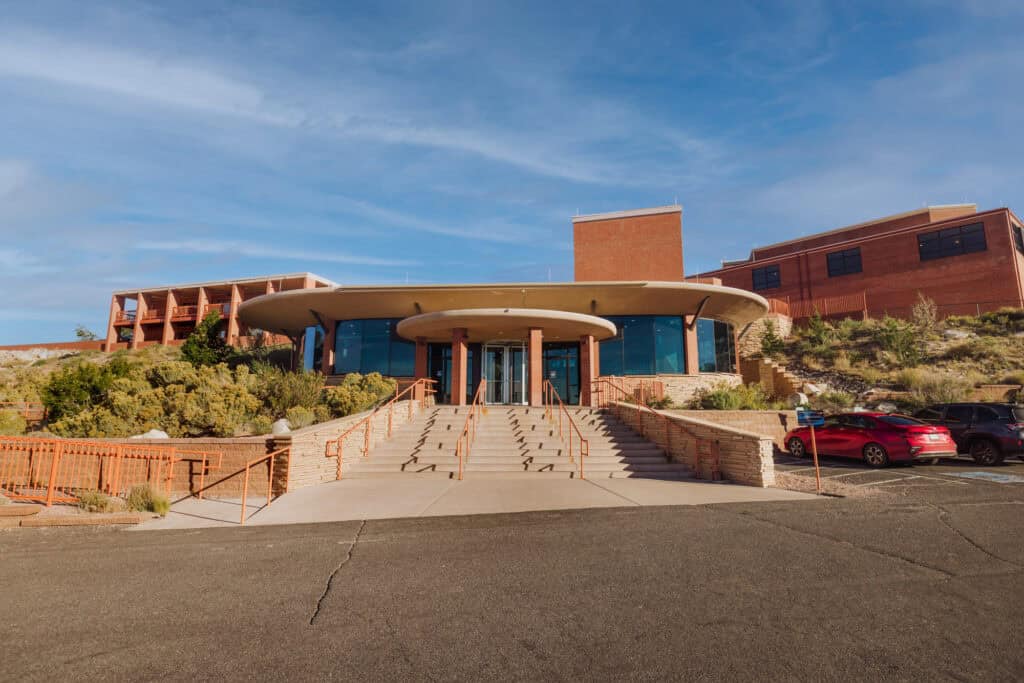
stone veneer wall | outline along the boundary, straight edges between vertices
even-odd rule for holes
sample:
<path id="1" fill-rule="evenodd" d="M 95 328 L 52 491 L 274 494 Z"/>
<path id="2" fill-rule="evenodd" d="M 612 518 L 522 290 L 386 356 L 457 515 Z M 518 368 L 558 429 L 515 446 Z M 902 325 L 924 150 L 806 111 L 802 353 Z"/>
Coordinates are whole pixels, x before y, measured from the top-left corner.
<path id="1" fill-rule="evenodd" d="M 373 411 L 366 411 L 361 413 L 300 429 L 273 439 L 275 449 L 290 448 L 291 455 L 285 487 L 289 491 L 329 481 L 335 481 L 337 477 L 337 459 L 325 457 L 327 442 L 336 439 L 369 415 Z M 360 457 L 366 430 L 359 428 L 345 438 L 342 451 L 344 464 Z M 409 420 L 410 410 L 413 417 L 421 411 L 419 401 L 405 401 L 395 402 L 392 429 L 397 429 Z M 388 410 L 382 410 L 371 421 L 371 447 L 387 438 Z"/>
<path id="2" fill-rule="evenodd" d="M 642 430 L 645 437 L 662 448 L 674 460 L 693 467 L 702 478 L 711 478 L 711 464 L 706 456 L 697 464 L 698 439 L 718 444 L 720 474 L 726 479 L 738 483 L 761 487 L 775 486 L 774 456 L 774 445 L 772 437 L 707 420 L 658 410 L 656 414 L 633 405 L 619 402 L 614 405 L 618 417 L 638 432 Z M 668 426 L 667 421 L 676 423 L 681 429 Z"/>
<path id="3" fill-rule="evenodd" d="M 671 399 L 676 405 L 687 405 L 701 389 L 709 388 L 717 384 L 724 383 L 735 386 L 743 383 L 742 375 L 727 373 L 700 373 L 695 375 L 687 374 L 672 374 L 617 376 L 603 376 L 628 391 L 634 391 L 639 387 L 640 381 L 649 382 L 656 380 L 663 384 L 665 396 Z"/>
<path id="4" fill-rule="evenodd" d="M 792 332 L 793 320 L 787 316 L 776 313 L 771 313 L 756 320 L 741 331 L 738 340 L 738 348 L 740 356 L 744 358 L 761 354 L 761 341 L 768 321 L 772 322 L 779 337 L 786 340 Z"/>
<path id="5" fill-rule="evenodd" d="M 669 410 L 671 414 L 718 424 L 769 437 L 779 450 L 785 451 L 784 437 L 787 432 L 796 427 L 796 411 L 704 410 Z"/>

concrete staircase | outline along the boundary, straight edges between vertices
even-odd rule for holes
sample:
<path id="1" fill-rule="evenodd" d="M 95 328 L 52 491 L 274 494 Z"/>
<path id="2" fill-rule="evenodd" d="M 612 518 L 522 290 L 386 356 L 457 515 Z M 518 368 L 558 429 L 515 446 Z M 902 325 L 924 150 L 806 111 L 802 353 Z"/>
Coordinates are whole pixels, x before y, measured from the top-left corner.
<path id="1" fill-rule="evenodd" d="M 770 359 L 756 358 L 756 359 L 741 359 L 741 372 L 744 383 L 759 383 L 771 397 L 785 398 L 800 391 L 803 385 L 802 380 L 784 366 Z"/>
<path id="2" fill-rule="evenodd" d="M 559 436 L 557 422 L 549 424 L 541 407 L 509 406 L 488 406 L 477 427 L 477 434 L 464 469 L 464 478 L 497 477 L 579 477 L 579 461 L 570 462 L 565 444 Z M 348 478 L 410 476 L 451 478 L 457 476 L 458 462 L 454 455 L 456 442 L 465 424 L 468 407 L 434 406 L 394 431 L 391 439 L 377 445 L 366 457 L 356 456 L 345 460 L 343 477 Z M 610 415 L 596 409 L 573 407 L 571 411 L 590 447 L 584 466 L 585 478 L 650 477 L 680 479 L 694 476 L 690 467 L 670 461 L 662 450 Z"/>

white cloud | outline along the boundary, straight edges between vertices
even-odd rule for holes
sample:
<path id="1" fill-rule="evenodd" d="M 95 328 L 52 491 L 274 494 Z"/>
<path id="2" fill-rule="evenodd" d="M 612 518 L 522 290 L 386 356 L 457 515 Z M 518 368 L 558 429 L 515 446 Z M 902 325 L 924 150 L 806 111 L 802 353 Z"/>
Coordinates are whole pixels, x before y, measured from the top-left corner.
<path id="1" fill-rule="evenodd" d="M 137 249 L 153 251 L 198 253 L 203 254 L 227 254 L 257 258 L 271 258 L 277 260 L 287 260 L 369 266 L 407 266 L 418 265 L 413 261 L 399 260 L 349 254 L 329 249 L 321 251 L 288 249 L 243 242 L 185 238 L 173 241 L 145 241 L 132 245 Z"/>

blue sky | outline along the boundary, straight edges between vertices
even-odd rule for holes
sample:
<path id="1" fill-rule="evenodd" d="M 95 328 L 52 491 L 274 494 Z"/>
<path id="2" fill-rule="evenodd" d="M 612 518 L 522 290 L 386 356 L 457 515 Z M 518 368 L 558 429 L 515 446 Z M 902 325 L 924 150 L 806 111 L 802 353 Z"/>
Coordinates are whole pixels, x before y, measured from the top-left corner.
<path id="1" fill-rule="evenodd" d="M 0 2 L 0 344 L 70 339 L 78 322 L 102 333 L 112 289 L 309 270 L 343 283 L 572 279 L 571 215 L 673 203 L 684 204 L 684 249 L 687 273 L 714 268 L 721 259 L 744 257 L 750 247 L 930 204 L 974 201 L 982 208 L 1024 208 L 1024 90 L 1024 1 L 906 0 L 901 2 L 529 3 L 314 3 L 66 2 Z"/>

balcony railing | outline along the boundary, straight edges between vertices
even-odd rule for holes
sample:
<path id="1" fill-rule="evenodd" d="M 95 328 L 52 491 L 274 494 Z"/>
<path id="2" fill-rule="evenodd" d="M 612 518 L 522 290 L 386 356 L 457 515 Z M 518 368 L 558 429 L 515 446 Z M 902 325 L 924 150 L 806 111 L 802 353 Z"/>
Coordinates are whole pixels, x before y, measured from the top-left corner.
<path id="1" fill-rule="evenodd" d="M 204 305 L 203 314 L 204 316 L 208 315 L 211 311 L 217 311 L 223 317 L 229 316 L 230 310 L 230 303 L 212 303 Z"/>
<path id="2" fill-rule="evenodd" d="M 154 308 L 146 310 L 142 313 L 141 320 L 145 322 L 146 321 L 162 320 L 164 316 L 164 311 L 160 308 Z"/>
<path id="3" fill-rule="evenodd" d="M 857 313 L 856 314 L 866 315 L 868 310 L 865 291 L 856 294 L 832 297 L 825 297 L 795 300 L 768 299 L 770 312 L 788 316 L 794 320 L 813 317 L 816 313 L 823 317 Z"/>
<path id="4" fill-rule="evenodd" d="M 129 311 L 118 311 L 115 317 L 115 323 L 119 323 L 134 322 L 136 317 L 136 311 L 133 310 Z"/>
<path id="5" fill-rule="evenodd" d="M 185 306 L 174 306 L 172 309 L 172 319 L 177 320 L 191 320 L 196 317 L 198 310 L 198 305 L 187 305 Z"/>

